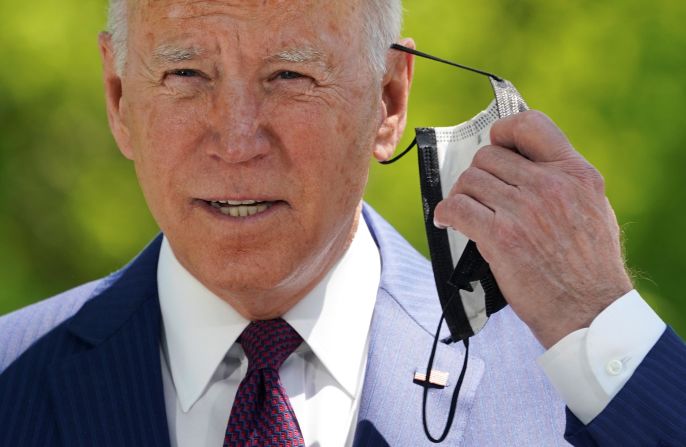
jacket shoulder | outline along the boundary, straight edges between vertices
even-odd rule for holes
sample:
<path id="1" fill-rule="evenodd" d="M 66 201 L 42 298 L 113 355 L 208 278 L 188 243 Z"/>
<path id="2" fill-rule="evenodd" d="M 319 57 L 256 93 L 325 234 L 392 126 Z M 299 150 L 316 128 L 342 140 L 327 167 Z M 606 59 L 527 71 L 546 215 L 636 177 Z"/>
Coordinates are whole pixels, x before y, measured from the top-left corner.
<path id="1" fill-rule="evenodd" d="M 117 273 L 82 285 L 0 317 L 0 367 L 0 374 L 38 340 L 75 314 L 88 301 L 109 285 Z"/>

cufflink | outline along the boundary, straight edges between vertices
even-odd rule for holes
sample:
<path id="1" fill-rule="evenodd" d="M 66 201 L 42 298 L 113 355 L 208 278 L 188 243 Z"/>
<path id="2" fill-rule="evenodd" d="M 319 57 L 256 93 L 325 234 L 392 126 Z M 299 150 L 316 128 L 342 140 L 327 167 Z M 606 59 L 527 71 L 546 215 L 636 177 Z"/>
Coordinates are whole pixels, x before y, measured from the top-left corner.
<path id="1" fill-rule="evenodd" d="M 427 386 L 431 388 L 446 388 L 448 381 L 449 373 L 447 372 L 432 369 L 429 375 L 429 381 L 426 380 L 426 374 L 423 372 L 414 372 L 413 382 L 418 385 Z"/>

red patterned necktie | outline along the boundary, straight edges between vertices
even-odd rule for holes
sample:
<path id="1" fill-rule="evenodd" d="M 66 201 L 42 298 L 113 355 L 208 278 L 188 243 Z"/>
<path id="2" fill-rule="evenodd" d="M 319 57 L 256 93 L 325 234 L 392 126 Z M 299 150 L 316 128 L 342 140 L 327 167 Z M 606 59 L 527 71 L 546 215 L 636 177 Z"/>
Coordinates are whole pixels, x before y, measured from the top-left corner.
<path id="1" fill-rule="evenodd" d="M 225 434 L 224 447 L 254 447 L 258 446 L 279 447 L 305 447 L 304 440 L 289 400 L 279 378 L 278 371 L 285 360 L 301 343 L 302 339 L 292 327 L 282 319 L 277 319 L 252 322 L 243 332 L 238 339 L 244 350 L 248 361 L 248 372 L 238 388 Z"/>

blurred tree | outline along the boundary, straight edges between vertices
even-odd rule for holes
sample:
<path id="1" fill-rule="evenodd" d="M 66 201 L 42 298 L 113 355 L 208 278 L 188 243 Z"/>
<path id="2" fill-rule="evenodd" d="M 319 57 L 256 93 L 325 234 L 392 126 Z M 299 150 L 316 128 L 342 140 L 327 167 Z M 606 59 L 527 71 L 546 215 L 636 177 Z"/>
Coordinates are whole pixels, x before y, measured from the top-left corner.
<path id="1" fill-rule="evenodd" d="M 532 107 L 545 111 L 564 129 L 577 148 L 605 174 L 611 199 L 625 234 L 628 263 L 637 274 L 637 288 L 681 334 L 686 334 L 686 297 L 681 292 L 686 250 L 686 214 L 681 207 L 686 197 L 686 153 L 681 147 L 686 131 L 680 112 L 685 102 L 686 2 L 657 0 L 649 4 L 636 0 L 549 2 L 542 0 L 427 1 L 406 0 L 405 35 L 414 36 L 421 50 L 498 73 L 514 83 Z M 18 2 L 3 2 L 0 7 L 0 45 L 6 69 L 0 71 L 0 279 L 0 315 L 116 269 L 134 255 L 157 231 L 139 192 L 131 164 L 120 156 L 109 134 L 103 100 L 96 37 L 105 20 L 106 1 L 33 1 L 30 9 Z M 405 145 L 411 140 L 413 126 L 458 124 L 486 107 L 492 96 L 486 79 L 428 61 L 418 60 Z M 426 254 L 415 156 L 411 156 L 388 168 L 373 163 L 366 199 L 394 224 L 413 244 Z"/>

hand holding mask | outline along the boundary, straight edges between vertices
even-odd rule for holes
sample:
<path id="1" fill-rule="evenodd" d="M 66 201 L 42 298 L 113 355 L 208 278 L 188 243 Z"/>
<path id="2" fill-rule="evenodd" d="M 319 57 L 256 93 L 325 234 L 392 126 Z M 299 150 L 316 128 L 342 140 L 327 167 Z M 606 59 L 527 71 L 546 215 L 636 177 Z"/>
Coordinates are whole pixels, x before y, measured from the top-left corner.
<path id="1" fill-rule="evenodd" d="M 572 146 L 556 125 L 542 113 L 528 110 L 526 103 L 511 83 L 493 74 L 457 64 L 394 44 L 393 48 L 469 70 L 489 77 L 496 98 L 487 109 L 465 123 L 452 127 L 416 129 L 422 196 L 426 229 L 438 293 L 453 341 L 468 339 L 484 326 L 489 316 L 509 303 L 545 347 L 549 347 L 570 332 L 589 325 L 593 318 L 613 301 L 632 289 L 622 258 L 617 221 L 605 196 L 602 176 Z M 404 155 L 409 148 L 391 162 Z"/>
<path id="2" fill-rule="evenodd" d="M 470 338 L 483 328 L 489 316 L 509 303 L 545 347 L 549 347 L 574 330 L 587 326 L 603 309 L 632 288 L 622 260 L 617 221 L 605 195 L 602 176 L 572 146 L 556 125 L 540 112 L 531 111 L 512 84 L 492 74 L 443 60 L 409 48 L 393 44 L 392 48 L 442 62 L 488 76 L 496 97 L 487 109 L 463 124 L 446 128 L 417 128 L 414 142 L 397 157 L 384 163 L 391 163 L 403 156 L 416 144 L 418 148 L 423 210 L 436 286 L 451 337 L 447 342 L 462 340 L 465 346 L 465 360 L 455 388 L 445 429 L 438 438 L 430 434 L 426 421 L 427 383 L 424 388 L 423 417 L 425 434 L 433 443 L 444 440 L 451 426 L 462 381 L 466 372 Z M 437 329 L 425 376 L 429 378 L 443 319 Z"/>
<path id="3" fill-rule="evenodd" d="M 495 123 L 491 130 L 492 144 L 479 150 L 469 168 L 465 170 L 447 197 L 434 211 L 437 222 L 458 229 L 474 241 L 489 264 L 508 302 L 545 347 L 549 347 L 574 330 L 589 326 L 592 320 L 607 306 L 633 288 L 624 267 L 616 218 L 605 195 L 603 177 L 576 151 L 556 125 L 542 113 L 533 111 L 506 118 Z"/>

